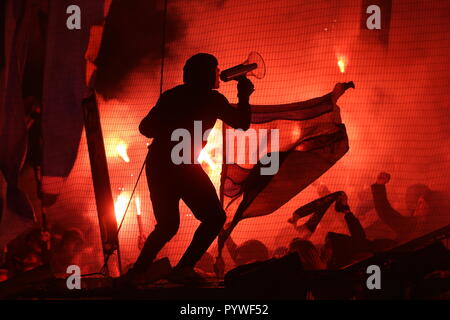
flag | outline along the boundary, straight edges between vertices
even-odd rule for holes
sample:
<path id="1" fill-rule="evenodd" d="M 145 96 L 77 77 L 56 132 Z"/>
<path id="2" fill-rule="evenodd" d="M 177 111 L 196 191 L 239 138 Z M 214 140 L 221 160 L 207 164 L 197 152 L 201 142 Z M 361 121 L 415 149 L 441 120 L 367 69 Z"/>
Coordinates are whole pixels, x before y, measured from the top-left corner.
<path id="1" fill-rule="evenodd" d="M 333 92 L 324 96 L 301 102 L 283 105 L 266 106 L 262 105 L 252 105 L 251 128 L 260 129 L 279 129 L 279 142 L 276 150 L 267 149 L 267 155 L 279 155 L 279 170 L 273 175 L 262 175 L 261 170 L 264 166 L 261 161 L 252 167 L 236 163 L 224 164 L 222 172 L 222 191 L 226 209 L 238 199 L 242 199 L 237 208 L 230 223 L 219 237 L 219 251 L 223 247 L 223 243 L 239 221 L 243 219 L 271 214 L 316 180 L 334 165 L 349 150 L 348 139 L 345 126 L 341 120 L 339 107 L 333 101 Z M 354 84 L 348 83 L 345 87 L 344 91 Z M 258 158 L 263 159 L 265 154 Z"/>
<path id="2" fill-rule="evenodd" d="M 311 215 L 311 216 L 305 224 L 305 226 L 312 235 L 322 219 L 324 215 L 329 208 L 338 198 L 343 192 L 339 191 L 337 192 L 331 193 L 302 206 L 294 211 L 291 221 L 294 223 L 299 219 Z"/>
<path id="3" fill-rule="evenodd" d="M 88 89 L 86 83 L 86 63 L 85 54 L 88 47 L 92 26 L 103 24 L 104 16 L 104 0 L 59 0 L 49 2 L 46 55 L 44 75 L 42 124 L 42 138 L 43 142 L 42 161 L 42 190 L 44 198 L 44 205 L 49 206 L 55 202 L 65 180 L 69 175 L 76 159 L 84 122 L 83 117 L 82 102 L 88 95 Z M 71 14 L 67 12 L 67 8 L 74 5 L 80 7 L 81 19 L 80 29 L 69 29 L 66 24 Z"/>
<path id="4" fill-rule="evenodd" d="M 34 221 L 34 213 L 32 205 L 25 193 L 19 186 L 19 176 L 21 168 L 25 159 L 27 147 L 27 133 L 25 109 L 22 94 L 22 84 L 27 57 L 29 40 L 32 29 L 35 25 L 36 21 L 35 7 L 28 5 L 26 0 L 9 0 L 4 3 L 3 40 L 2 66 L 0 84 L 0 195 L 2 206 L 1 210 L 2 214 L 0 233 L 0 246 L 16 235 L 32 225 Z"/>
<path id="5" fill-rule="evenodd" d="M 47 204 L 53 203 L 65 178 L 69 175 L 76 157 L 83 124 L 81 101 L 86 95 L 85 75 L 86 63 L 84 56 L 89 39 L 91 26 L 103 20 L 103 0 L 70 0 L 48 1 L 48 9 L 46 3 L 24 0 L 10 0 L 2 2 L 1 13 L 3 17 L 2 24 L 1 66 L 0 91 L 0 201 L 3 205 L 0 232 L 0 245 L 9 241 L 34 223 L 34 210 L 26 194 L 19 186 L 19 176 L 24 163 L 28 147 L 28 138 L 27 117 L 23 94 L 26 85 L 25 76 L 28 61 L 40 55 L 31 48 L 33 31 L 40 30 L 45 33 L 46 42 L 45 53 L 45 67 L 43 71 L 43 87 L 41 91 L 38 83 L 34 83 L 34 91 L 42 94 L 42 132 L 43 150 L 41 162 L 43 178 L 42 185 L 45 200 L 51 196 Z M 66 23 L 70 15 L 67 8 L 74 5 L 80 7 L 81 29 L 69 30 Z M 47 16 L 47 26 L 42 28 L 42 16 Z"/>

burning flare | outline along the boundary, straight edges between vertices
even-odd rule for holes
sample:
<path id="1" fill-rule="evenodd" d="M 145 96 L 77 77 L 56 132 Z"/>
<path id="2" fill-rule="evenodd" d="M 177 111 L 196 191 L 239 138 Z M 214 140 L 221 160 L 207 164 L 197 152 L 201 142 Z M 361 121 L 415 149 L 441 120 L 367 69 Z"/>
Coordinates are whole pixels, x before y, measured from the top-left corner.
<path id="1" fill-rule="evenodd" d="M 338 59 L 337 63 L 341 73 L 344 73 L 346 68 L 348 64 L 347 58 L 343 55 L 337 55 L 337 59 Z"/>
<path id="2" fill-rule="evenodd" d="M 130 162 L 130 158 L 128 157 L 127 150 L 128 146 L 125 142 L 121 142 L 116 146 L 116 150 L 118 154 L 124 161 L 128 163 Z"/>
<path id="3" fill-rule="evenodd" d="M 199 163 L 207 163 L 212 170 L 214 170 L 217 168 L 217 164 L 214 162 L 205 147 L 200 153 L 198 159 Z"/>
<path id="4" fill-rule="evenodd" d="M 216 124 L 208 137 L 207 143 L 200 153 L 197 160 L 201 164 L 206 163 L 210 168 L 212 173 L 217 173 L 216 171 L 222 169 L 218 162 L 222 161 L 214 156 L 214 150 L 218 147 L 222 145 L 222 138 L 221 127 L 219 123 Z"/>
<path id="5" fill-rule="evenodd" d="M 135 202 L 137 212 L 137 216 L 138 214 L 140 217 L 141 213 L 141 201 L 139 197 L 137 196 L 136 195 Z"/>
<path id="6" fill-rule="evenodd" d="M 119 224 L 120 223 L 124 215 L 129 201 L 131 196 L 129 192 L 121 192 L 117 198 L 114 205 L 115 211 L 116 220 Z"/>
<path id="7" fill-rule="evenodd" d="M 220 186 L 220 180 L 222 168 L 222 125 L 220 121 L 218 121 L 210 133 L 208 137 L 207 143 L 200 153 L 197 159 L 209 177 L 217 190 Z"/>

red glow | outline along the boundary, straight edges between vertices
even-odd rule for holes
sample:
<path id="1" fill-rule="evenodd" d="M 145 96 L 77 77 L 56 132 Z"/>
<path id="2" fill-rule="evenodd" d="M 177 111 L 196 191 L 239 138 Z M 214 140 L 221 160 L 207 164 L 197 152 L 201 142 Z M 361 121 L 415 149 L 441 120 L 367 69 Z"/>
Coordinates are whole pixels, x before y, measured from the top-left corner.
<path id="1" fill-rule="evenodd" d="M 345 73 L 346 68 L 348 64 L 348 59 L 343 55 L 337 55 L 337 62 L 339 69 L 341 73 Z"/>

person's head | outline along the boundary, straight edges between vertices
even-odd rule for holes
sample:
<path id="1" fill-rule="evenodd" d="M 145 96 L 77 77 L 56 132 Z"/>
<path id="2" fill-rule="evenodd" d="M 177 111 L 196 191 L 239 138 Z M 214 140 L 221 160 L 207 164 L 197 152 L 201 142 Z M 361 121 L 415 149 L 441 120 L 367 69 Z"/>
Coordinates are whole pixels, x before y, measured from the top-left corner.
<path id="1" fill-rule="evenodd" d="M 289 252 L 297 252 L 301 260 L 305 270 L 320 270 L 325 268 L 325 264 L 321 260 L 319 252 L 312 242 L 308 240 L 304 240 L 299 238 L 294 238 L 291 242 L 289 246 Z"/>
<path id="2" fill-rule="evenodd" d="M 41 247 L 42 243 L 41 238 L 41 230 L 37 228 L 32 230 L 28 233 L 27 234 L 25 238 L 25 244 L 28 248 L 29 249 L 39 253 L 42 249 Z"/>
<path id="3" fill-rule="evenodd" d="M 288 254 L 288 250 L 289 251 L 287 247 L 282 246 L 275 249 L 272 255 L 273 258 L 280 258 Z"/>
<path id="4" fill-rule="evenodd" d="M 50 229 L 52 244 L 54 245 L 62 240 L 63 235 L 65 231 L 65 229 L 62 224 L 58 223 L 56 223 L 52 225 Z"/>
<path id="5" fill-rule="evenodd" d="M 350 260 L 351 248 L 351 240 L 349 236 L 343 234 L 332 232 L 328 232 L 325 238 L 325 242 L 321 254 L 322 260 L 326 263 L 328 268 L 333 269 L 340 266 L 347 264 Z"/>
<path id="6" fill-rule="evenodd" d="M 348 197 L 346 193 L 344 192 L 340 192 L 336 200 L 335 206 L 335 210 L 338 212 L 345 212 L 348 210 L 350 210 L 348 202 Z"/>
<path id="7" fill-rule="evenodd" d="M 267 248 L 261 241 L 257 240 L 247 240 L 236 249 L 236 261 L 237 265 L 240 265 L 256 261 L 260 261 L 267 260 L 269 256 L 269 253 Z"/>
<path id="8" fill-rule="evenodd" d="M 219 88 L 219 75 L 220 71 L 218 67 L 218 61 L 213 55 L 205 53 L 198 53 L 187 60 L 184 66 L 183 71 L 183 82 L 186 84 L 206 89 L 215 89 Z"/>
<path id="9" fill-rule="evenodd" d="M 80 255 L 83 249 L 84 243 L 83 235 L 81 231 L 75 228 L 71 228 L 64 231 L 63 235 L 57 248 L 52 256 L 52 267 L 57 273 L 61 272 L 65 272 L 68 265 L 75 264 L 79 264 Z"/>
<path id="10" fill-rule="evenodd" d="M 22 260 L 22 271 L 24 272 L 29 271 L 37 267 L 42 264 L 42 257 L 34 251 L 30 249 L 25 255 Z"/>
<path id="11" fill-rule="evenodd" d="M 81 249 L 84 243 L 83 235 L 82 235 L 81 231 L 75 228 L 68 229 L 70 230 L 65 231 L 62 237 L 61 244 L 62 244 L 62 248 L 66 253 L 70 253 L 72 254 L 76 251 L 82 250 Z"/>
<path id="12" fill-rule="evenodd" d="M 428 214 L 427 201 L 431 192 L 428 186 L 421 184 L 415 184 L 409 186 L 406 191 L 405 196 L 405 201 L 407 209 L 410 214 L 415 216 L 426 215 Z"/>

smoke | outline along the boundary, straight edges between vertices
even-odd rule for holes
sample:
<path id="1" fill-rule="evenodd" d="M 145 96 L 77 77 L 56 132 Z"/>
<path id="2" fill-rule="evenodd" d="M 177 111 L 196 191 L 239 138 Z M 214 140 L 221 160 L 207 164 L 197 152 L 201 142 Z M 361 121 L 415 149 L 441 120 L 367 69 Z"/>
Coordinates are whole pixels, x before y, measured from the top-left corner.
<path id="1" fill-rule="evenodd" d="M 242 62 L 250 51 L 258 51 L 265 58 L 268 75 L 261 81 L 253 79 L 256 89 L 252 99 L 253 103 L 264 104 L 285 103 L 307 99 L 327 93 L 336 82 L 354 80 L 357 89 L 349 91 L 340 101 L 342 116 L 348 128 L 351 150 L 337 165 L 320 179 L 333 190 L 346 190 L 350 195 L 351 204 L 357 204 L 357 193 L 374 182 L 379 171 L 389 171 L 393 178 L 388 188 L 393 204 L 402 211 L 405 207 L 404 194 L 408 186 L 415 183 L 425 183 L 433 189 L 450 191 L 449 158 L 447 147 L 450 135 L 448 127 L 449 111 L 447 93 L 450 88 L 449 71 L 443 67 L 449 65 L 449 32 L 450 4 L 446 2 L 415 1 L 404 3 L 394 2 L 391 17 L 390 42 L 388 48 L 361 33 L 361 3 L 347 0 L 338 2 L 322 1 L 310 2 L 288 1 L 252 1 L 251 5 L 241 1 L 228 1 L 220 8 L 202 3 L 178 2 L 179 11 L 189 27 L 186 36 L 177 43 L 178 59 L 171 59 L 166 70 L 165 84 L 167 88 L 175 84 L 184 59 L 198 51 L 213 53 L 217 56 L 222 69 Z M 314 187 L 303 192 L 272 216 L 244 221 L 236 230 L 235 237 L 245 239 L 263 237 L 271 242 L 292 211 L 305 202 L 317 197 Z M 340 74 L 337 64 L 336 54 L 344 54 L 349 62 L 346 73 Z M 230 100 L 235 101 L 236 92 L 233 83 L 222 84 L 221 90 Z M 347 232 L 337 215 L 324 230 Z"/>
<path id="2" fill-rule="evenodd" d="M 106 20 L 103 37 L 99 53 L 95 63 L 98 68 L 96 83 L 97 92 L 107 99 L 115 98 L 120 95 L 122 85 L 128 74 L 141 65 L 150 65 L 149 76 L 154 76 L 155 73 L 159 72 L 158 63 L 161 59 L 163 36 L 163 31 L 165 27 L 165 42 L 166 46 L 183 37 L 185 30 L 184 22 L 177 16 L 177 12 L 172 7 L 164 21 L 164 0 L 137 0 L 133 1 L 123 0 L 114 0 L 110 7 L 109 14 Z M 170 55 L 170 51 L 165 50 L 165 55 Z"/>
<path id="3" fill-rule="evenodd" d="M 348 91 L 339 101 L 343 120 L 346 124 L 350 140 L 350 152 L 334 167 L 320 179 L 331 191 L 344 190 L 349 194 L 350 206 L 357 205 L 358 193 L 373 183 L 379 171 L 389 171 L 393 177 L 387 189 L 394 208 L 405 209 L 404 194 L 408 186 L 415 183 L 425 183 L 432 189 L 450 191 L 450 156 L 447 149 L 450 141 L 449 119 L 450 63 L 450 2 L 418 0 L 404 2 L 393 2 L 389 46 L 385 47 L 360 33 L 362 1 L 346 0 L 337 2 L 325 0 L 309 2 L 294 0 L 279 1 L 267 0 L 244 1 L 238 0 L 217 1 L 169 0 L 163 87 L 168 89 L 182 82 L 182 66 L 187 58 L 198 52 L 206 52 L 216 55 L 222 70 L 244 61 L 250 51 L 258 51 L 266 61 L 267 73 L 263 80 L 251 79 L 257 88 L 251 99 L 254 104 L 280 104 L 308 99 L 328 93 L 336 82 L 354 81 L 357 89 Z M 137 130 L 140 121 L 155 103 L 159 93 L 159 78 L 163 1 L 114 1 L 107 22 L 104 38 L 98 59 L 97 88 L 106 100 L 101 102 L 102 122 L 106 145 L 117 138 L 128 142 L 131 162 L 126 164 L 116 157 L 108 158 L 114 198 L 119 194 L 119 188 L 132 189 L 146 152 L 146 141 Z M 241 222 L 232 235 L 238 244 L 252 238 L 260 239 L 269 246 L 280 246 L 276 236 L 289 225 L 285 222 L 296 208 L 318 197 L 315 188 L 309 187 L 274 214 Z M 186 247 L 198 223 L 183 205 L 181 230 L 167 248 L 167 254 L 176 260 Z M 130 219 L 130 226 L 122 235 L 122 252 L 134 252 L 128 256 L 136 255 L 137 228 Z M 154 223 L 144 178 L 137 187 L 143 204 L 143 216 L 149 232 Z M 329 215 L 316 233 L 330 231 L 347 232 L 341 215 Z M 71 179 L 76 193 L 89 178 L 88 163 L 75 168 Z M 221 84 L 220 90 L 232 102 L 236 101 L 235 82 Z M 344 75 L 339 72 L 336 54 L 344 54 L 349 61 Z M 95 202 L 91 191 L 81 195 L 85 201 Z M 368 223 L 374 222 L 375 213 L 370 211 Z M 95 206 L 91 206 L 90 215 L 95 215 Z M 79 152 L 86 152 L 83 144 Z"/>

